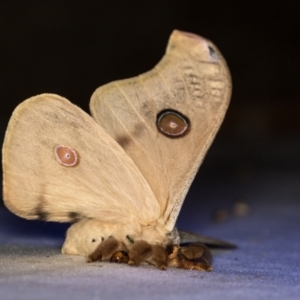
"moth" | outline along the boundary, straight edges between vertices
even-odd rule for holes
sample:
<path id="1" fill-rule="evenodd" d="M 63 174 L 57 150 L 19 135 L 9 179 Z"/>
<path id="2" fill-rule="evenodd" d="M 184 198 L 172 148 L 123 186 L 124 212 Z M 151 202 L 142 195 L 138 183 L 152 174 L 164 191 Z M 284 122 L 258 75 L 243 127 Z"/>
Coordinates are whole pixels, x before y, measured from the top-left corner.
<path id="1" fill-rule="evenodd" d="M 73 223 L 68 230 L 62 249 L 63 254 L 86 256 L 88 262 L 103 260 L 127 263 L 135 266 L 147 262 L 161 269 L 172 267 L 199 270 L 212 270 L 210 252 L 204 245 L 196 243 L 180 247 L 180 239 L 175 223 L 188 190 L 222 122 L 230 100 L 231 92 L 231 78 L 226 62 L 213 43 L 197 35 L 175 30 L 170 37 L 165 54 L 159 63 L 150 71 L 133 78 L 112 82 L 97 89 L 91 97 L 90 108 L 92 117 L 64 98 L 54 94 L 42 94 L 25 100 L 14 110 L 8 125 L 3 146 L 3 190 L 5 206 L 15 214 L 26 219 Z"/>

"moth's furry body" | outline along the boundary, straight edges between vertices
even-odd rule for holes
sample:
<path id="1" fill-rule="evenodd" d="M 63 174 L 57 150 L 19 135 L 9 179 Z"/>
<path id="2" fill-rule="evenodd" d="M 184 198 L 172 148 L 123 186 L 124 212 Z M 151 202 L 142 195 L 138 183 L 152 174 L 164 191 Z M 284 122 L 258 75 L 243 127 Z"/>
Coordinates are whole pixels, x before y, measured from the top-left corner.
<path id="1" fill-rule="evenodd" d="M 175 267 L 208 271 L 212 270 L 211 265 L 211 256 L 209 250 L 204 245 L 192 244 L 194 246 L 184 247 L 173 246 L 179 244 L 179 236 L 175 227 L 172 232 L 166 233 L 162 228 L 159 230 L 154 226 L 134 228 L 133 224 L 128 225 L 119 223 L 115 224 L 104 223 L 92 219 L 80 221 L 74 224 L 68 229 L 66 239 L 62 249 L 62 254 L 78 255 L 87 256 L 87 261 L 92 262 L 102 260 L 108 260 L 114 262 L 128 263 L 129 265 L 136 266 L 143 262 L 147 262 L 161 269 L 167 269 L 167 267 Z M 203 258 L 203 262 L 193 261 Z"/>
<path id="2" fill-rule="evenodd" d="M 178 246 L 180 242 L 175 223 L 185 197 L 197 171 L 222 122 L 229 103 L 231 92 L 230 75 L 225 61 L 220 53 L 210 41 L 193 34 L 175 31 L 171 35 L 166 53 L 154 69 L 131 79 L 116 81 L 98 88 L 93 95 L 90 104 L 92 117 L 64 98 L 53 94 L 42 94 L 26 100 L 15 109 L 8 126 L 3 147 L 3 191 L 5 204 L 13 212 L 21 217 L 46 221 L 75 222 L 68 231 L 62 253 L 88 256 L 90 261 L 104 259 L 137 265 L 145 260 L 164 270 L 167 266 L 201 270 L 211 270 L 206 249 L 202 244 L 187 248 Z M 195 262 L 200 257 L 205 261 Z"/>
<path id="3" fill-rule="evenodd" d="M 180 240 L 176 228 L 171 232 L 167 232 L 164 228 L 156 226 L 148 226 L 144 227 L 137 223 L 115 223 L 103 222 L 93 219 L 84 219 L 75 223 L 68 229 L 66 239 L 62 249 L 62 253 L 67 254 L 88 256 L 90 254 L 97 248 L 100 243 L 111 237 L 113 237 L 125 245 L 129 249 L 136 241 L 143 240 L 148 242 L 149 244 L 154 245 L 158 244 L 164 247 L 171 244 L 179 244 Z"/>

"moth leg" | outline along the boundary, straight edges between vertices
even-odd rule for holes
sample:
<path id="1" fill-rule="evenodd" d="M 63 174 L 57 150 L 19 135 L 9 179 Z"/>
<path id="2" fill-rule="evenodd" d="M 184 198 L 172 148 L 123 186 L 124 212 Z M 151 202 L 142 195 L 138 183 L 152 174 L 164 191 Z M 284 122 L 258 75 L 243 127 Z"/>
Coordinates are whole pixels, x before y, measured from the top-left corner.
<path id="1" fill-rule="evenodd" d="M 128 252 L 121 250 L 117 251 L 111 256 L 111 257 L 110 261 L 116 263 L 128 263 L 129 259 L 129 257 Z"/>
<path id="2" fill-rule="evenodd" d="M 131 247 L 129 253 L 129 259 L 128 264 L 133 266 L 137 266 L 143 261 L 150 257 L 152 253 L 152 248 L 150 244 L 143 240 L 138 240 L 140 241 L 136 241 Z"/>
<path id="3" fill-rule="evenodd" d="M 178 252 L 180 247 L 178 246 L 180 245 L 174 244 L 172 245 L 168 245 L 166 249 L 168 255 L 168 259 L 171 260 L 177 257 Z"/>
<path id="4" fill-rule="evenodd" d="M 210 250 L 203 244 L 195 243 L 184 247 L 180 247 L 177 245 L 173 245 L 173 251 L 169 255 L 169 259 L 168 266 L 171 267 L 187 269 L 191 270 L 206 271 L 212 271 L 212 267 L 211 264 L 212 258 Z"/>
<path id="5" fill-rule="evenodd" d="M 110 237 L 99 244 L 95 250 L 87 257 L 87 262 L 89 262 L 105 260 L 109 259 L 115 252 L 119 250 L 120 244 L 115 238 L 111 237 Z"/>
<path id="6" fill-rule="evenodd" d="M 118 251 L 114 252 L 110 259 L 111 262 L 120 263 L 128 263 L 129 259 L 128 250 L 124 243 L 120 242 L 119 245 Z"/>
<path id="7" fill-rule="evenodd" d="M 166 251 L 162 246 L 158 245 L 153 245 L 152 248 L 152 253 L 149 259 L 147 259 L 147 262 L 154 265 L 158 268 L 162 270 L 166 270 L 167 269 L 168 261 L 168 256 Z"/>
<path id="8" fill-rule="evenodd" d="M 178 254 L 177 259 L 176 257 L 177 264 L 176 268 L 181 268 L 190 270 L 207 271 L 212 271 L 212 266 L 209 264 L 201 262 L 197 262 L 189 259 L 187 258 L 182 254 Z"/>
<path id="9" fill-rule="evenodd" d="M 212 257 L 211 252 L 207 246 L 201 243 L 193 243 L 189 245 L 182 247 L 179 248 L 179 252 L 185 256 L 187 258 L 191 260 L 199 259 L 200 261 L 205 263 L 210 264 L 212 263 Z"/>

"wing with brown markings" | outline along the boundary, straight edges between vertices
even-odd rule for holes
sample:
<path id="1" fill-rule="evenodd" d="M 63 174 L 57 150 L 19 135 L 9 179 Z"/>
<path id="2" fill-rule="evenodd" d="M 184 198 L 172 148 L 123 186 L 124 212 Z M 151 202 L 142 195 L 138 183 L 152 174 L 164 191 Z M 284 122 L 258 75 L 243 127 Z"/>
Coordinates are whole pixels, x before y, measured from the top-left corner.
<path id="1" fill-rule="evenodd" d="M 124 151 L 91 117 L 79 108 L 60 96 L 49 94 L 43 94 L 29 99 L 23 102 L 15 109 L 8 126 L 3 147 L 4 193 L 4 199 L 6 206 L 16 214 L 27 219 L 40 219 L 52 221 L 68 222 L 84 217 L 113 222 L 130 222 L 134 220 L 144 224 L 155 221 L 160 216 L 160 209 L 156 199 L 148 184 L 133 161 Z"/>
<path id="2" fill-rule="evenodd" d="M 185 196 L 198 169 L 221 124 L 228 106 L 231 93 L 231 81 L 226 62 L 213 44 L 205 39 L 195 35 L 178 31 L 174 31 L 170 39 L 165 56 L 152 71 L 130 79 L 113 82 L 97 89 L 92 97 L 90 107 L 93 117 L 123 148 L 136 164 L 151 188 L 160 205 L 162 213 L 161 219 L 168 230 L 172 230 Z M 157 126 L 158 118 L 163 113 L 177 115 L 172 119 L 166 118 L 167 125 L 161 125 L 167 134 Z M 188 125 L 188 129 L 181 135 L 181 121 Z M 171 134 L 177 130 L 180 134 Z"/>

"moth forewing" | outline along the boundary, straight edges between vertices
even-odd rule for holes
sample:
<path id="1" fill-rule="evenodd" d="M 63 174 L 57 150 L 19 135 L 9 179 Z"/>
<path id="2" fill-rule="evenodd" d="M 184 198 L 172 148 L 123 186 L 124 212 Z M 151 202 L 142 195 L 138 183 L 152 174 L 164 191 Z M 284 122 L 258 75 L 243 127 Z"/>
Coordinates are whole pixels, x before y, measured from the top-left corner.
<path id="1" fill-rule="evenodd" d="M 90 106 L 93 117 L 123 148 L 133 160 L 149 184 L 159 203 L 163 213 L 161 221 L 164 225 L 167 231 L 172 231 L 186 194 L 221 124 L 228 106 L 231 94 L 231 78 L 225 61 L 218 49 L 209 41 L 196 35 L 175 30 L 170 37 L 166 53 L 154 69 L 136 77 L 111 83 L 97 89 L 92 96 Z M 110 117 L 113 121 L 113 126 L 105 119 Z"/>

